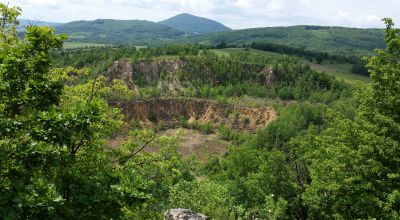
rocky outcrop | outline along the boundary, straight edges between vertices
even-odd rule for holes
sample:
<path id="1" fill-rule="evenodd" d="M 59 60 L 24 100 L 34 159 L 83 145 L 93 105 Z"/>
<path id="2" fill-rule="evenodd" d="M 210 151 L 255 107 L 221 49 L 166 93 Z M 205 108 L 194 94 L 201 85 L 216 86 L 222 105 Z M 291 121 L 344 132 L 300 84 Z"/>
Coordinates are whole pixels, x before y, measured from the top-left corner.
<path id="1" fill-rule="evenodd" d="M 114 106 L 121 107 L 126 116 L 127 120 L 138 119 L 144 127 L 151 127 L 161 122 L 170 127 L 179 127 L 182 120 L 186 120 L 189 124 L 195 121 L 211 123 L 216 126 L 223 124 L 234 129 L 245 131 L 255 132 L 259 128 L 265 126 L 276 118 L 276 112 L 270 108 L 253 108 L 224 104 L 220 104 L 210 101 L 198 99 L 158 99 L 142 100 L 125 103 L 112 103 Z M 188 73 L 186 62 L 178 59 L 170 59 L 168 60 L 143 60 L 134 62 L 121 60 L 114 62 L 112 67 L 105 74 L 109 86 L 115 78 L 124 81 L 129 89 L 133 90 L 138 94 L 138 85 L 144 85 L 148 84 L 157 85 L 162 97 L 175 97 L 184 94 L 186 88 L 192 88 L 190 82 L 182 82 L 177 75 L 180 70 L 183 73 Z M 242 66 L 249 75 L 249 79 L 256 81 L 261 84 L 268 85 L 274 83 L 277 78 L 272 68 L 261 65 L 243 64 Z"/>
<path id="2" fill-rule="evenodd" d="M 278 77 L 276 74 L 276 72 L 274 72 L 272 67 L 268 67 L 263 65 L 251 64 L 242 64 L 242 66 L 248 74 L 252 75 L 252 76 L 256 82 L 262 84 L 266 85 L 270 85 L 274 83 L 277 79 Z"/>
<path id="3" fill-rule="evenodd" d="M 119 60 L 121 61 L 115 61 L 112 66 L 108 69 L 104 75 L 107 77 L 107 85 L 111 85 L 114 79 L 118 79 L 124 81 L 129 89 L 135 89 L 136 87 L 133 80 L 132 72 L 133 70 L 132 63 L 129 61 Z"/>
<path id="4" fill-rule="evenodd" d="M 198 213 L 196 213 L 188 209 L 171 209 L 164 213 L 164 220 L 206 220 L 211 219 L 206 216 L 202 214 Z"/>
<path id="5" fill-rule="evenodd" d="M 148 84 L 149 84 L 153 81 L 157 81 L 160 80 L 160 76 L 162 73 L 167 74 L 174 74 L 181 70 L 183 71 L 185 64 L 184 62 L 180 60 L 171 59 L 169 60 L 147 60 L 139 61 L 133 64 L 133 70 L 132 74 L 135 79 L 141 80 Z"/>
<path id="6" fill-rule="evenodd" d="M 182 120 L 183 119 L 190 123 L 194 121 L 205 122 L 209 122 L 215 125 L 223 124 L 234 129 L 254 132 L 259 128 L 265 126 L 276 119 L 276 113 L 274 109 L 270 108 L 252 108 L 227 104 L 219 104 L 212 101 L 199 99 L 188 99 L 170 98 L 168 99 L 154 99 L 135 101 L 127 103 L 117 103 L 118 107 L 122 108 L 128 120 L 136 119 L 140 121 L 143 126 L 152 126 L 161 121 L 170 127 L 179 127 Z"/>
<path id="7" fill-rule="evenodd" d="M 168 76 L 171 76 L 167 78 L 173 78 L 179 70 L 180 71 L 185 74 L 191 71 L 185 61 L 178 59 L 169 59 L 165 60 L 142 60 L 134 62 L 123 60 L 113 62 L 113 65 L 104 73 L 111 83 L 113 79 L 119 79 L 125 81 L 129 88 L 135 88 L 135 81 L 149 85 L 166 79 L 162 79 L 161 75 Z M 271 85 L 277 78 L 276 74 L 271 67 L 267 67 L 263 65 L 251 64 L 242 64 L 242 67 L 249 76 L 249 78 L 261 84 L 267 85 Z M 203 67 L 207 70 L 207 65 Z"/>

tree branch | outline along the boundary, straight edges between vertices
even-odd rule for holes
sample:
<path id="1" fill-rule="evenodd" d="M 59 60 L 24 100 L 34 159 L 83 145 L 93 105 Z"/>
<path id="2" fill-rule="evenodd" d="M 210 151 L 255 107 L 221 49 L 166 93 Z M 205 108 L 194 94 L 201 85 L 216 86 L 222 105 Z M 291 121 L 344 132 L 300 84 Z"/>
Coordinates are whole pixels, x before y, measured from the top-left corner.
<path id="1" fill-rule="evenodd" d="M 156 138 L 154 137 L 150 139 L 145 143 L 137 150 L 135 152 L 131 152 L 131 154 L 122 158 L 119 161 L 118 159 L 118 163 L 121 165 L 124 165 L 128 160 L 132 158 L 145 149 L 148 145 L 149 144 Z"/>

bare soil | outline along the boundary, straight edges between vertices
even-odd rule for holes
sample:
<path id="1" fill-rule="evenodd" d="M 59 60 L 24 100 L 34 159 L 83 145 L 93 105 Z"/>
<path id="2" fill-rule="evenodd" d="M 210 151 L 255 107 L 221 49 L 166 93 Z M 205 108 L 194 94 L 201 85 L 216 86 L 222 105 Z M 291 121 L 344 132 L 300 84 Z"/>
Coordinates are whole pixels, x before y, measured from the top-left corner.
<path id="1" fill-rule="evenodd" d="M 204 163 L 207 162 L 210 157 L 215 156 L 222 157 L 228 151 L 228 147 L 232 144 L 230 142 L 219 139 L 218 134 L 203 134 L 198 131 L 189 129 L 181 129 L 169 129 L 162 132 L 159 134 L 162 135 L 173 136 L 177 134 L 179 130 L 183 130 L 183 138 L 182 142 L 178 147 L 178 153 L 185 159 L 193 157 L 196 161 Z M 128 137 L 116 137 L 118 138 L 108 140 L 108 146 L 111 148 L 117 148 L 121 146 L 124 142 L 128 140 Z M 151 149 L 145 149 L 146 152 L 153 152 L 158 150 L 153 148 Z"/>

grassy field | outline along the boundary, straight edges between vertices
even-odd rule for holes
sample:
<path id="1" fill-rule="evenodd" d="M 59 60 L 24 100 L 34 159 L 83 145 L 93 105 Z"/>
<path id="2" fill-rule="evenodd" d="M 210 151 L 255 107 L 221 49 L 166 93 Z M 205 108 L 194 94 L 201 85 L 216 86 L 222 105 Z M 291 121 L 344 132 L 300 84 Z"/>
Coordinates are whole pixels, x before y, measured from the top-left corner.
<path id="1" fill-rule="evenodd" d="M 108 44 L 94 43 L 76 42 L 64 42 L 64 48 L 67 49 L 74 49 L 86 47 L 100 47 L 113 46 L 112 44 Z M 145 46 L 135 45 L 136 49 L 140 50 L 141 49 L 146 48 L 149 46 Z"/>
<path id="2" fill-rule="evenodd" d="M 277 55 L 281 55 L 277 53 L 275 53 L 264 51 L 253 49 L 249 49 L 245 50 L 244 48 L 226 48 L 224 49 L 215 49 L 209 50 L 219 55 L 224 56 L 228 56 L 232 53 L 245 52 L 247 52 L 255 54 L 264 54 Z"/>
<path id="3" fill-rule="evenodd" d="M 341 79 L 342 79 L 346 82 L 352 84 L 358 81 L 365 83 L 371 82 L 369 77 L 360 75 L 354 74 L 350 72 L 351 66 L 351 64 L 318 64 L 306 61 L 303 61 L 307 64 L 313 69 L 320 72 L 324 72 L 335 77 L 340 80 Z"/>
<path id="4" fill-rule="evenodd" d="M 67 49 L 73 49 L 85 47 L 100 47 L 111 46 L 113 45 L 107 44 L 92 43 L 76 42 L 64 42 L 64 48 Z"/>
<path id="5" fill-rule="evenodd" d="M 355 74 L 351 73 L 352 64 L 331 64 L 327 62 L 322 64 L 318 64 L 314 63 L 304 60 L 304 63 L 309 65 L 314 70 L 320 72 L 324 72 L 335 77 L 339 80 L 343 80 L 348 83 L 352 84 L 358 81 L 365 83 L 369 83 L 370 79 L 369 77 Z M 228 48 L 224 49 L 216 49 L 210 50 L 218 55 L 223 56 L 228 56 L 233 53 L 242 52 L 246 51 L 242 48 Z M 281 54 L 269 52 L 262 51 L 253 49 L 249 49 L 247 52 L 256 54 L 265 53 L 272 55 L 281 55 Z"/>

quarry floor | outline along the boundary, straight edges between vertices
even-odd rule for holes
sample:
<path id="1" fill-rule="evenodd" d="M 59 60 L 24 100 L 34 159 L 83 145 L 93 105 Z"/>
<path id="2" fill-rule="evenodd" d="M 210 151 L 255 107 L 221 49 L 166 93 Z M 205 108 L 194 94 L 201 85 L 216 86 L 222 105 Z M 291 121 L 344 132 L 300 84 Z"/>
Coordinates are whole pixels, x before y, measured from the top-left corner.
<path id="1" fill-rule="evenodd" d="M 228 151 L 228 147 L 232 144 L 230 142 L 226 141 L 220 139 L 217 133 L 209 134 L 203 134 L 196 130 L 186 129 L 181 128 L 177 129 L 168 129 L 159 133 L 163 135 L 171 136 L 176 135 L 179 130 L 183 130 L 183 139 L 181 143 L 178 148 L 178 152 L 182 157 L 187 159 L 193 157 L 197 162 L 206 163 L 210 157 L 215 156 L 221 157 Z M 108 145 L 112 148 L 120 147 L 129 137 L 119 137 L 108 141 Z M 144 149 L 149 151 L 151 149 Z"/>

